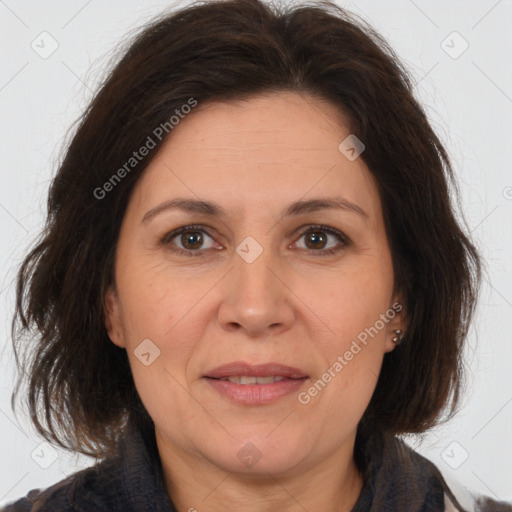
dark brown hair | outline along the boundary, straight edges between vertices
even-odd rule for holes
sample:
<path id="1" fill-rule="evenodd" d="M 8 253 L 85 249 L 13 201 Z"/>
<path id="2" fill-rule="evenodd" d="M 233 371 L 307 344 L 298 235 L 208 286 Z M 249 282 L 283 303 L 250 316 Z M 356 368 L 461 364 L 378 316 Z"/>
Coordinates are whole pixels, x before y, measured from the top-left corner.
<path id="1" fill-rule="evenodd" d="M 268 5 L 258 0 L 229 0 L 198 3 L 152 21 L 137 35 L 111 71 L 81 118 L 49 191 L 47 223 L 34 249 L 27 255 L 18 273 L 16 311 L 12 326 L 15 349 L 22 374 L 12 400 L 15 404 L 25 372 L 28 386 L 28 407 L 38 431 L 47 439 L 70 449 L 102 457 L 114 450 L 120 434 L 128 423 L 150 421 L 135 389 L 126 352 L 111 342 L 104 326 L 104 293 L 113 280 L 113 261 L 121 223 L 134 185 L 165 139 L 153 137 L 157 146 L 118 180 L 109 181 L 155 131 L 192 98 L 200 104 L 217 100 L 238 100 L 273 91 L 294 91 L 325 99 L 347 116 L 351 131 L 367 146 L 362 157 L 378 185 L 392 255 L 396 290 L 401 290 L 408 323 L 403 343 L 385 357 L 375 392 L 361 423 L 365 430 L 397 433 L 422 432 L 455 412 L 460 394 L 463 344 L 475 305 L 481 269 L 479 255 L 456 219 L 449 191 L 457 189 L 448 156 L 414 96 L 412 80 L 389 45 L 363 21 L 330 2 L 285 6 Z M 109 194 L 100 199 L 97 190 L 109 182 Z"/>

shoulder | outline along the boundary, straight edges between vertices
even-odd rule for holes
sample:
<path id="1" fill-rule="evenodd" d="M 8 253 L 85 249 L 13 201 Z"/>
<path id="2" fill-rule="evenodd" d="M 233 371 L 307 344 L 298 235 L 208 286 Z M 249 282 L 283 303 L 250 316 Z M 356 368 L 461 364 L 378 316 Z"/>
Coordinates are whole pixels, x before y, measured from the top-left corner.
<path id="1" fill-rule="evenodd" d="M 74 508 L 70 506 L 68 498 L 69 489 L 72 487 L 75 476 L 73 475 L 43 490 L 37 489 L 32 490 L 24 497 L 14 502 L 7 505 L 1 509 L 1 512 L 34 512 L 56 510 L 64 512 L 74 512 Z"/>
<path id="2" fill-rule="evenodd" d="M 468 512 L 512 512 L 512 502 L 498 501 L 485 496 L 480 495 L 469 490 L 453 480 L 449 481 L 445 480 L 446 489 L 445 494 L 445 512 L 457 512 L 461 511 Z"/>
<path id="3" fill-rule="evenodd" d="M 420 490 L 420 495 L 427 497 L 424 503 L 437 501 L 431 498 L 437 496 L 442 497 L 437 506 L 432 505 L 432 510 L 443 510 L 447 512 L 512 512 L 512 502 L 507 502 L 481 495 L 463 486 L 459 482 L 444 475 L 434 463 L 419 453 L 399 438 L 394 437 L 387 446 L 385 452 L 386 463 L 400 467 L 395 476 L 401 477 L 406 483 L 402 491 L 407 494 L 407 499 L 411 500 L 411 495 Z"/>
<path id="4" fill-rule="evenodd" d="M 68 477 L 45 489 L 33 489 L 24 497 L 1 508 L 0 512 L 72 512 L 93 510 L 108 509 L 109 497 L 109 487 L 116 479 L 116 468 L 109 460 L 73 474 Z M 95 508 L 82 509 L 78 504 L 85 495 L 89 504 Z"/>
<path id="5" fill-rule="evenodd" d="M 449 477 L 441 472 L 439 468 L 428 459 L 424 457 L 417 452 L 409 448 L 414 457 L 419 463 L 430 467 L 433 475 L 443 489 L 444 507 L 444 512 L 512 512 L 512 502 L 498 501 L 474 492 L 461 484 L 460 482 Z"/>
<path id="6" fill-rule="evenodd" d="M 32 491 L 25 497 L 7 506 L 1 512 L 90 512 L 94 511 L 125 512 L 133 510 L 151 510 L 155 512 L 170 512 L 175 510 L 166 490 L 153 431 L 146 432 L 134 426 L 129 426 L 121 439 L 116 452 L 93 466 L 80 471 L 46 489 Z"/>

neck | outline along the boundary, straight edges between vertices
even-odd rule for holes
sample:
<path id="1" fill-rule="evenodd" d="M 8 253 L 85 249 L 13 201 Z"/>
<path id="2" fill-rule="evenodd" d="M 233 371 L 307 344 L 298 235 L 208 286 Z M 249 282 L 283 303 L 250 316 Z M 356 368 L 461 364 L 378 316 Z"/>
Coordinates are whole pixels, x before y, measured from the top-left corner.
<path id="1" fill-rule="evenodd" d="M 157 434 L 157 442 L 165 479 L 167 490 L 175 507 L 178 512 L 200 512 L 204 510 L 211 512 L 271 512 L 277 510 L 284 512 L 294 512 L 300 510 L 321 510 L 325 512 L 350 512 L 359 497 L 363 484 L 363 480 L 355 464 L 353 457 L 354 439 L 340 450 L 324 458 L 316 464 L 291 470 L 278 474 L 271 474 L 265 471 L 251 474 L 229 472 L 213 464 L 204 458 L 183 451 Z"/>

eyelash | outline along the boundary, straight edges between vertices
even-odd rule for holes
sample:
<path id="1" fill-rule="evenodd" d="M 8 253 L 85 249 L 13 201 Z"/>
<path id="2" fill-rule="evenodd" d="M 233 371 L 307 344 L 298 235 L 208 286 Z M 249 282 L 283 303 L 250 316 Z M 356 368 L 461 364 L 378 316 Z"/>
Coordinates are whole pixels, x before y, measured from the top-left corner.
<path id="1" fill-rule="evenodd" d="M 350 239 L 340 231 L 330 227 L 322 225 L 312 225 L 306 230 L 301 233 L 297 240 L 307 234 L 319 231 L 323 231 L 338 237 L 342 245 L 339 245 L 333 248 L 321 250 L 310 249 L 317 256 L 329 256 L 335 254 L 344 248 L 348 247 L 351 243 Z M 188 225 L 179 228 L 165 235 L 160 241 L 161 244 L 165 246 L 169 246 L 174 238 L 186 232 L 191 231 L 191 232 L 198 231 L 205 233 L 211 238 L 204 226 L 198 225 Z M 206 251 L 201 249 L 191 250 L 184 250 L 177 247 L 172 247 L 171 250 L 176 253 L 188 256 L 200 256 Z"/>

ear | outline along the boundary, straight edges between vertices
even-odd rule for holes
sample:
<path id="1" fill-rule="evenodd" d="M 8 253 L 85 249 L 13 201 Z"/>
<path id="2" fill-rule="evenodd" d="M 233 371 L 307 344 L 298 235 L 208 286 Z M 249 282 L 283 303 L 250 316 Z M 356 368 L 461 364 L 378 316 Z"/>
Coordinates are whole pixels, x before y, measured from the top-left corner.
<path id="1" fill-rule="evenodd" d="M 404 302 L 400 296 L 395 296 L 391 302 L 386 315 L 388 321 L 386 329 L 385 352 L 390 352 L 394 350 L 399 343 L 397 343 L 392 339 L 397 337 L 401 340 L 405 334 L 407 324 L 406 311 L 405 313 Z M 401 334 L 397 335 L 396 330 L 400 330 Z"/>
<path id="2" fill-rule="evenodd" d="M 117 292 L 114 285 L 110 285 L 104 297 L 105 317 L 105 326 L 109 337 L 114 344 L 122 348 L 125 348 L 125 341 L 124 332 L 122 328 L 122 324 L 120 312 L 120 307 Z"/>

